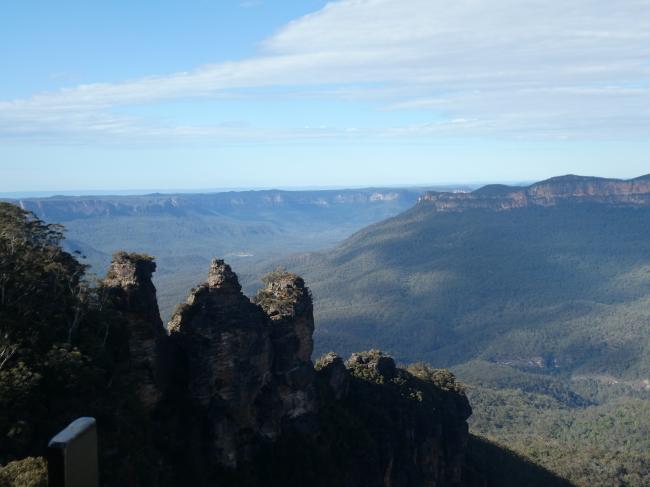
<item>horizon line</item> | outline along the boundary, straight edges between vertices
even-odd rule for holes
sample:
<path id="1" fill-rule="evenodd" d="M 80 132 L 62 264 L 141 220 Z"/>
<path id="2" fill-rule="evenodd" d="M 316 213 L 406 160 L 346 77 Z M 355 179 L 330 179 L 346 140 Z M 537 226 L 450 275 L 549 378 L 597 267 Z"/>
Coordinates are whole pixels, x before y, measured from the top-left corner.
<path id="1" fill-rule="evenodd" d="M 153 195 L 212 194 L 232 192 L 269 191 L 326 191 L 349 190 L 386 189 L 427 189 L 435 187 L 477 187 L 487 184 L 495 184 L 495 182 L 477 181 L 473 182 L 453 182 L 406 184 L 345 185 L 275 186 L 238 186 L 219 188 L 175 188 L 163 189 L 159 188 L 143 189 L 92 189 L 84 190 L 78 189 L 56 190 L 34 190 L 12 191 L 0 191 L 0 198 L 15 199 L 25 198 L 31 199 L 48 198 L 61 196 L 66 197 L 105 196 L 149 196 Z M 500 183 L 505 184 L 502 180 Z"/>

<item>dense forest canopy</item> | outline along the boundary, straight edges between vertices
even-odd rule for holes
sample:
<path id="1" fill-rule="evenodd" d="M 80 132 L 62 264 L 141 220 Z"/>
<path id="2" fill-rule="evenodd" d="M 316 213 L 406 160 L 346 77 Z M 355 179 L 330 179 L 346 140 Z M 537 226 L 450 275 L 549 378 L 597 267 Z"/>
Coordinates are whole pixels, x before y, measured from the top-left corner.
<path id="1" fill-rule="evenodd" d="M 126 330 L 122 318 L 104 306 L 106 298 L 101 288 L 91 286 L 85 278 L 86 266 L 62 249 L 63 228 L 58 225 L 46 224 L 31 213 L 11 204 L 0 203 L 0 436 L 0 465 L 26 457 L 43 455 L 49 439 L 66 424 L 80 416 L 95 416 L 119 435 L 103 437 L 106 445 L 132 441 L 138 434 L 132 423 L 138 415 L 137 408 L 130 385 L 119 379 L 121 363 L 126 353 L 122 345 Z M 30 460 L 20 465 L 9 463 L 13 471 L 36 476 L 35 485 L 42 481 L 43 466 L 37 461 Z M 103 448 L 104 460 L 116 464 L 108 448 Z"/>
<path id="2" fill-rule="evenodd" d="M 295 256 L 281 263 L 313 284 L 317 322 L 316 348 L 345 352 L 375 346 L 388 351 L 403 361 L 425 360 L 439 367 L 450 367 L 467 387 L 475 412 L 469 423 L 473 431 L 530 457 L 581 486 L 644 485 L 650 482 L 650 456 L 646 441 L 650 392 L 650 196 L 647 176 L 627 181 L 565 176 L 523 187 L 491 186 L 466 194 L 429 193 L 415 207 L 399 215 L 363 229 L 332 250 Z"/>

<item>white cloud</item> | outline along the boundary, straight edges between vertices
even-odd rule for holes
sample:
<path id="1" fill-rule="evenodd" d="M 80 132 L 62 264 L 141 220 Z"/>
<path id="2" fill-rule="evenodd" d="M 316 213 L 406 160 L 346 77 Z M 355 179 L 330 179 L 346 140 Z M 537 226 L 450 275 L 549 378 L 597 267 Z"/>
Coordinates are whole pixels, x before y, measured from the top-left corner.
<path id="1" fill-rule="evenodd" d="M 227 139 L 278 135 L 277 130 L 239 129 L 236 135 L 219 127 L 166 127 L 110 114 L 109 108 L 184 98 L 233 96 L 229 91 L 247 87 L 253 96 L 257 88 L 286 87 L 285 97 L 295 87 L 309 87 L 310 95 L 346 99 L 371 98 L 391 110 L 427 108 L 446 118 L 449 123 L 351 132 L 342 127 L 331 136 L 365 133 L 371 136 L 403 134 L 428 137 L 439 133 L 443 125 L 449 133 L 510 135 L 592 137 L 650 135 L 650 0 L 574 0 L 567 2 L 528 0 L 347 0 L 330 3 L 320 11 L 293 21 L 262 43 L 259 56 L 239 61 L 202 66 L 193 71 L 139 79 L 112 84 L 100 83 L 35 95 L 30 98 L 0 102 L 0 137 L 70 133 L 80 135 L 139 136 L 201 136 Z M 283 132 L 287 138 L 305 136 L 302 130 Z"/>

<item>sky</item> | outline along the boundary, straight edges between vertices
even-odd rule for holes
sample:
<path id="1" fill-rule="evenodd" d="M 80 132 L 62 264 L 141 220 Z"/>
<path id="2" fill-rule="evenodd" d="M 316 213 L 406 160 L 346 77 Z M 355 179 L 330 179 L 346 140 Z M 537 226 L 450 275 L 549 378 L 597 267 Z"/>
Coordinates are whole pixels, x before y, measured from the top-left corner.
<path id="1" fill-rule="evenodd" d="M 531 181 L 568 173 L 626 178 L 650 173 L 650 0 L 573 0 L 569 3 L 532 0 L 183 0 L 114 0 L 107 2 L 80 0 L 25 0 L 3 4 L 0 31 L 0 193 L 169 189 L 369 186 Z"/>

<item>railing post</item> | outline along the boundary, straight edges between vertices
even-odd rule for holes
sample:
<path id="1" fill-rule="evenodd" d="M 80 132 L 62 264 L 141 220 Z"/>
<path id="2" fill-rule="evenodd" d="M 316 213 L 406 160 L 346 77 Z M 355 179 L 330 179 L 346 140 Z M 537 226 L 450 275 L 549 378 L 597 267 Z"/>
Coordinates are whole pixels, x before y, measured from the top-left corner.
<path id="1" fill-rule="evenodd" d="M 74 421 L 51 440 L 48 446 L 47 458 L 48 462 L 48 487 L 98 487 L 98 455 L 96 422 L 94 418 L 83 417 Z"/>

